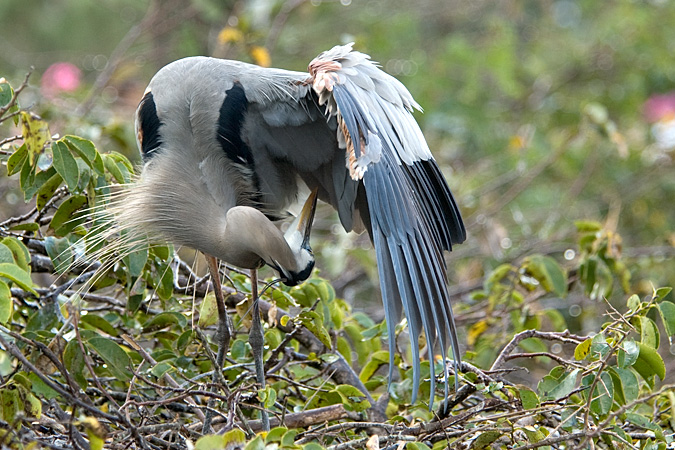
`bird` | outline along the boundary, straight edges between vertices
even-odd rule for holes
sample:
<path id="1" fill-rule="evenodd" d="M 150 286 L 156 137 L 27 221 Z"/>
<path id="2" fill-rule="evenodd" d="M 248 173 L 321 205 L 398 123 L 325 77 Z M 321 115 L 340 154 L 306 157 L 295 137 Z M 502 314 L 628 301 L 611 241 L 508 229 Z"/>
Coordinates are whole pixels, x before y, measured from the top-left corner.
<path id="1" fill-rule="evenodd" d="M 200 251 L 210 257 L 253 272 L 266 264 L 275 270 L 284 284 L 297 285 L 309 277 L 316 261 L 308 242 L 317 198 L 333 206 L 345 231 L 367 232 L 375 249 L 390 352 L 389 379 L 391 383 L 395 350 L 395 328 L 404 313 L 412 340 L 413 403 L 416 399 L 421 378 L 420 353 L 416 339 L 424 332 L 429 360 L 433 361 L 433 349 L 439 346 L 445 363 L 451 347 L 456 374 L 461 355 L 449 293 L 444 253 L 467 238 L 459 208 L 412 112 L 421 108 L 401 81 L 384 72 L 368 55 L 353 49 L 353 44 L 334 46 L 311 61 L 306 72 L 261 67 L 244 62 L 200 56 L 185 57 L 162 67 L 151 80 L 136 110 L 136 134 L 143 163 L 140 177 L 127 189 L 118 218 L 121 227 Z M 274 223 L 285 217 L 288 205 L 296 201 L 303 183 L 312 193 L 290 229 L 284 235 Z M 262 329 L 257 330 L 254 353 L 262 357 Z M 430 409 L 434 399 L 436 376 L 432 365 Z M 444 364 L 445 392 L 448 396 L 448 364 Z"/>

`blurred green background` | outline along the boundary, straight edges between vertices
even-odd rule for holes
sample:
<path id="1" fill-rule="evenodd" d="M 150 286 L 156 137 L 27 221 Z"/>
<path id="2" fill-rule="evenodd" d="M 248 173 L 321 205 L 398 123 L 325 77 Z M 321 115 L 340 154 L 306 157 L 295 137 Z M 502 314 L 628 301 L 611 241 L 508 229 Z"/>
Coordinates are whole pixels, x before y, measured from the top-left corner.
<path id="1" fill-rule="evenodd" d="M 632 289 L 647 295 L 653 286 L 674 285 L 675 203 L 675 61 L 675 3 L 664 0 L 642 1 L 505 0 L 501 1 L 427 0 L 257 1 L 5 0 L 0 3 L 0 73 L 17 85 L 31 66 L 35 67 L 24 103 L 51 121 L 51 132 L 78 134 L 93 139 L 101 150 L 118 150 L 137 159 L 133 131 L 133 110 L 151 76 L 165 63 L 186 56 L 200 54 L 239 59 L 302 71 L 313 57 L 334 45 L 355 41 L 355 48 L 366 53 L 406 84 L 425 111 L 418 119 L 460 205 L 469 231 L 469 240 L 448 257 L 452 290 L 459 297 L 482 284 L 485 273 L 505 261 L 518 261 L 530 253 L 547 253 L 563 263 L 578 258 L 575 220 L 598 220 L 611 232 L 613 247 L 633 272 Z M 338 294 L 364 307 L 374 295 L 374 258 L 364 237 L 345 235 L 334 225 L 333 213 L 326 208 L 318 218 L 318 233 L 333 237 L 327 244 L 316 241 L 322 273 L 334 281 Z M 572 291 L 560 307 L 581 329 L 603 320 Z M 11 185 L 3 182 L 4 217 L 21 208 Z M 63 63 L 74 84 L 60 86 L 47 69 L 55 63 Z M 620 300 L 624 295 L 618 287 L 613 295 Z"/>

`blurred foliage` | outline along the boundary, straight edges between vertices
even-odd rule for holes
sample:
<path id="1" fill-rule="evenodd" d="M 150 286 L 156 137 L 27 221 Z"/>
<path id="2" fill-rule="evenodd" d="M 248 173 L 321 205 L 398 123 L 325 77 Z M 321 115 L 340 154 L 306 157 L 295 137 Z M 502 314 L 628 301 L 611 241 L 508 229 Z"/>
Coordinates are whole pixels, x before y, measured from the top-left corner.
<path id="1" fill-rule="evenodd" d="M 4 180 L 0 249 L 0 443 L 18 449 L 39 438 L 45 445 L 120 446 L 186 447 L 188 439 L 199 448 L 316 448 L 344 443 L 369 448 L 407 442 L 407 448 L 554 446 L 663 449 L 672 444 L 675 403 L 671 383 L 674 366 L 675 309 L 668 288 L 675 272 L 675 178 L 673 172 L 675 105 L 665 105 L 657 116 L 648 112 L 650 98 L 675 91 L 675 68 L 670 62 L 674 39 L 675 3 L 660 1 L 474 1 L 290 1 L 220 2 L 213 0 L 138 2 L 124 0 L 51 2 L 0 2 L 0 74 L 12 82 L 0 82 L 0 155 L 10 177 Z M 457 401 L 449 410 L 430 412 L 424 402 L 410 403 L 412 375 L 405 327 L 401 326 L 391 396 L 386 400 L 388 354 L 375 280 L 376 270 L 366 237 L 347 235 L 336 228 L 332 211 L 317 214 L 315 248 L 322 275 L 297 288 L 275 287 L 264 292 L 268 389 L 256 393 L 247 338 L 249 279 L 228 268 L 228 303 L 237 330 L 217 390 L 213 388 L 213 295 L 207 293 L 208 280 L 165 245 L 141 250 L 100 268 L 98 261 L 74 264 L 95 240 L 97 222 L 91 213 L 104 206 L 113 185 L 128 182 L 138 160 L 131 116 L 148 80 L 161 65 L 185 55 L 207 54 L 300 70 L 320 51 L 350 40 L 404 82 L 427 112 L 417 117 L 464 213 L 470 239 L 448 256 L 452 293 L 466 353 Z M 47 89 L 48 67 L 65 60 L 81 71 L 73 91 Z M 213 398 L 223 415 L 213 425 L 225 435 L 201 437 L 199 412 Z M 256 436 L 256 406 L 261 402 L 288 425 Z M 27 87 L 20 82 L 30 65 L 37 67 Z M 380 430 L 360 423 L 367 416 Z M 428 380 L 418 396 L 428 398 Z M 20 90 L 22 108 L 13 102 Z"/>

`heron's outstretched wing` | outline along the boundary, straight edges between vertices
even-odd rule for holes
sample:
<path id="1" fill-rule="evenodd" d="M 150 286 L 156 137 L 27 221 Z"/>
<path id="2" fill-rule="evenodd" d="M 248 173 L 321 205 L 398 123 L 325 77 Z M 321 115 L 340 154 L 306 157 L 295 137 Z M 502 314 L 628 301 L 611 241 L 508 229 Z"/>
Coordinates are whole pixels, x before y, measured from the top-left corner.
<path id="1" fill-rule="evenodd" d="M 390 339 L 390 376 L 393 369 L 395 327 L 405 310 L 412 338 L 414 399 L 421 379 L 417 339 L 422 331 L 426 334 L 430 360 L 433 368 L 432 350 L 438 343 L 445 357 L 452 346 L 456 368 L 459 360 L 459 349 L 447 285 L 443 251 L 465 240 L 465 229 L 457 206 L 416 122 L 411 111 L 419 106 L 400 82 L 383 72 L 364 54 L 353 51 L 350 45 L 336 47 L 322 54 L 310 63 L 309 74 L 270 70 L 239 78 L 249 101 L 242 134 L 253 152 L 260 179 L 275 171 L 264 171 L 262 167 L 278 168 L 281 162 L 288 162 L 288 169 L 300 174 L 311 187 L 319 187 L 321 196 L 337 209 L 343 224 L 348 231 L 354 226 L 355 210 L 368 228 L 376 250 L 381 288 Z M 431 402 L 433 397 L 435 380 L 432 376 Z M 444 389 L 448 390 L 447 368 Z"/>
<path id="2" fill-rule="evenodd" d="M 336 47 L 318 56 L 309 66 L 314 90 L 331 117 L 335 117 L 338 125 L 338 141 L 345 141 L 346 163 L 351 179 L 362 180 L 365 187 L 373 241 L 375 246 L 390 340 L 390 357 L 394 352 L 394 328 L 400 317 L 401 305 L 407 317 L 411 335 L 415 340 L 424 329 L 433 372 L 432 350 L 438 342 L 445 358 L 448 347 L 452 346 L 456 368 L 459 360 L 459 348 L 447 285 L 443 251 L 465 240 L 465 230 L 458 208 L 417 124 L 412 115 L 413 108 L 420 109 L 408 91 L 399 81 L 380 70 L 366 55 L 353 51 L 349 45 Z M 418 348 L 414 340 L 412 344 L 413 360 L 414 398 L 420 377 Z M 431 401 L 433 401 L 434 377 L 431 377 Z M 447 393 L 447 368 L 445 388 Z"/>

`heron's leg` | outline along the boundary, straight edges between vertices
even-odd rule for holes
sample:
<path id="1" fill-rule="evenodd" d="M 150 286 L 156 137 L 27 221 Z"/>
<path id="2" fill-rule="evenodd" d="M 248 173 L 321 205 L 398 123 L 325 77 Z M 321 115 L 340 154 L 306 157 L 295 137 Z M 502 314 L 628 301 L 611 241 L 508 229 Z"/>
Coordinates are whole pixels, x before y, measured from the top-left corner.
<path id="1" fill-rule="evenodd" d="M 220 341 L 219 346 L 219 350 L 216 361 L 219 370 L 221 370 L 224 361 L 224 357 L 229 347 L 229 343 L 231 338 L 231 330 L 228 316 L 226 310 L 220 275 L 218 268 L 218 261 L 215 257 L 205 254 L 213 285 L 219 319 L 218 334 Z"/>
<path id="2" fill-rule="evenodd" d="M 221 374 L 225 355 L 227 351 L 231 337 L 231 329 L 228 315 L 226 310 L 220 275 L 218 268 L 218 261 L 215 257 L 205 254 L 206 259 L 214 290 L 219 318 L 217 335 L 219 340 L 218 351 L 216 358 L 216 367 L 214 367 L 213 382 L 215 391 L 215 384 L 222 380 Z M 209 408 L 206 412 L 203 424 L 203 433 L 207 434 L 211 432 L 211 423 L 213 416 L 213 410 L 215 399 L 211 398 L 208 403 Z"/>
<path id="3" fill-rule="evenodd" d="M 252 308 L 252 323 L 249 335 L 249 339 L 254 359 L 257 381 L 263 390 L 265 386 L 265 372 L 263 362 L 263 355 L 264 337 L 259 310 L 258 297 L 257 274 L 257 269 L 252 269 L 250 278 L 251 280 L 251 289 L 253 305 Z M 262 431 L 270 431 L 269 415 L 262 404 L 261 415 Z"/>

